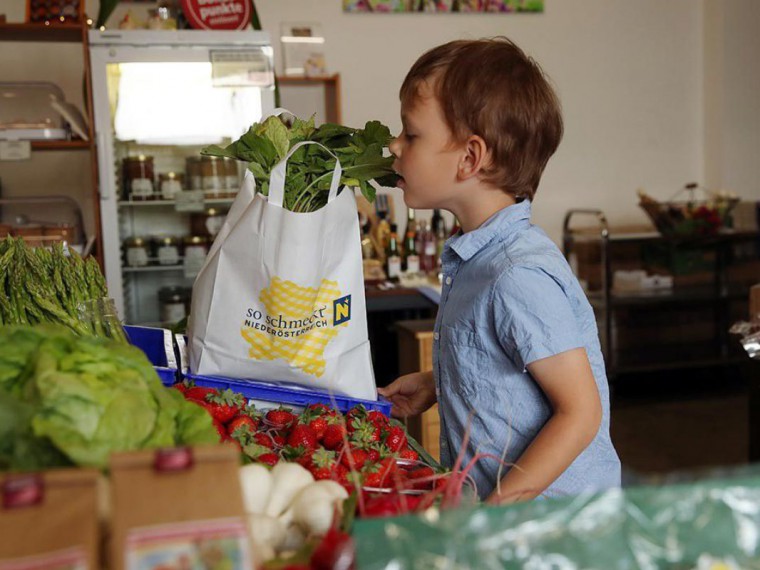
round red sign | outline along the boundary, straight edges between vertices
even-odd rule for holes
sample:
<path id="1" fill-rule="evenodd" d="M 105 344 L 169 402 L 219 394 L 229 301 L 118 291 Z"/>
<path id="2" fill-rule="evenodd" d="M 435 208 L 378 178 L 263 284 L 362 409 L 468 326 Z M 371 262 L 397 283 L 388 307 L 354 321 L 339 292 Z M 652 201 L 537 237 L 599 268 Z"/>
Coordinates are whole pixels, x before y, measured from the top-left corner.
<path id="1" fill-rule="evenodd" d="M 192 27 L 196 29 L 215 30 L 237 30 L 246 28 L 250 24 L 252 12 L 250 0 L 182 0 L 182 6 L 185 16 Z"/>

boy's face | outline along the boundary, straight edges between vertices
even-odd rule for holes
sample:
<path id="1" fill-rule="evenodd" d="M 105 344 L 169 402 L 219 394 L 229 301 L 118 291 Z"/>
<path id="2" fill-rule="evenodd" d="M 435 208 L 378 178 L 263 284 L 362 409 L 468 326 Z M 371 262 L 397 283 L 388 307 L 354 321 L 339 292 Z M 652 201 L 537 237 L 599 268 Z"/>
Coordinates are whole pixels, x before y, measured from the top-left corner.
<path id="1" fill-rule="evenodd" d="M 428 84 L 424 82 L 419 89 L 417 98 L 412 106 L 402 106 L 401 113 L 403 129 L 399 137 L 393 140 L 389 147 L 396 159 L 392 168 L 402 177 L 397 186 L 404 191 L 404 201 L 409 208 L 428 209 L 440 208 L 450 210 L 456 198 L 455 188 L 458 165 L 462 150 L 451 144 L 452 134 L 445 120 L 441 107 Z"/>

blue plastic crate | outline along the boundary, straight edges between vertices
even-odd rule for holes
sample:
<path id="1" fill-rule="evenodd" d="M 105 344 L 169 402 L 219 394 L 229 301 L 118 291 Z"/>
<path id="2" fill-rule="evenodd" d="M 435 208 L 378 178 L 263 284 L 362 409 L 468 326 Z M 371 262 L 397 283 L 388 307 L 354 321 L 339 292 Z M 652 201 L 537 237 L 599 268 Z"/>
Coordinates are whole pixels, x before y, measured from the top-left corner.
<path id="1" fill-rule="evenodd" d="M 125 325 L 124 330 L 131 344 L 142 350 L 153 365 L 160 379 L 165 386 L 172 386 L 178 379 L 179 372 L 173 344 L 173 336 L 170 330 L 165 329 Z"/>
<path id="2" fill-rule="evenodd" d="M 300 411 L 310 404 L 319 403 L 332 407 L 336 407 L 340 412 L 345 413 L 356 405 L 362 404 L 366 409 L 379 411 L 385 415 L 390 416 L 391 404 L 388 400 L 380 396 L 378 401 L 370 401 L 339 395 L 331 395 L 325 392 L 307 389 L 297 385 L 274 383 L 248 379 L 244 380 L 213 376 L 204 376 L 185 373 L 184 378 L 192 381 L 199 386 L 215 388 L 220 390 L 229 389 L 235 392 L 240 393 L 256 406 L 262 408 L 272 408 L 281 405 Z"/>

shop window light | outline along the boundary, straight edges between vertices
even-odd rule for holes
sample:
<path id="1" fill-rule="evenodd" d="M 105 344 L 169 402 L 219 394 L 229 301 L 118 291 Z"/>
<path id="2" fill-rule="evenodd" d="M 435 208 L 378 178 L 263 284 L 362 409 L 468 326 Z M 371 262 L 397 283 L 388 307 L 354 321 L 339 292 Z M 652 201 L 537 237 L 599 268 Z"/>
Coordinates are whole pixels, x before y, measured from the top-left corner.
<path id="1" fill-rule="evenodd" d="M 139 144 L 166 145 L 194 145 L 219 144 L 225 139 L 236 139 L 245 132 L 250 125 L 260 119 L 262 114 L 260 89 L 256 88 L 227 88 L 213 87 L 211 80 L 211 62 L 174 62 L 144 63 L 120 63 L 114 125 L 116 138 L 123 141 L 134 140 Z"/>

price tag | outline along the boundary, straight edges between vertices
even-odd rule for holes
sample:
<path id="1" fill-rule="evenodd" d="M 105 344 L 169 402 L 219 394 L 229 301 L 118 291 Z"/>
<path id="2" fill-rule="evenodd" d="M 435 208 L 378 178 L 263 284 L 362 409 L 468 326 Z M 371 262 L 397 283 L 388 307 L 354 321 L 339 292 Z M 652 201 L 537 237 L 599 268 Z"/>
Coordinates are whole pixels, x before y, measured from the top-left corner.
<path id="1" fill-rule="evenodd" d="M 204 192 L 201 190 L 190 190 L 180 192 L 175 195 L 175 208 L 177 212 L 203 212 L 205 207 L 204 204 Z"/>
<path id="2" fill-rule="evenodd" d="M 210 61 L 212 65 L 212 86 L 217 87 L 272 87 L 274 83 L 274 71 L 271 53 L 261 48 L 231 51 L 216 50 L 210 52 Z"/>
<path id="3" fill-rule="evenodd" d="M 15 161 L 27 160 L 31 158 L 31 141 L 0 141 L 0 160 Z"/>

